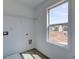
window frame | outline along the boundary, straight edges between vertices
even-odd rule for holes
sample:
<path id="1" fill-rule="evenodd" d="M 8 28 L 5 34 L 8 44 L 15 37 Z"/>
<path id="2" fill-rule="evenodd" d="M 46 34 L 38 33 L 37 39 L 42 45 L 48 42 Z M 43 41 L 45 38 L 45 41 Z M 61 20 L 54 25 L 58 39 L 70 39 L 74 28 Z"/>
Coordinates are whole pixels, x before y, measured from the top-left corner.
<path id="1" fill-rule="evenodd" d="M 68 45 L 69 43 L 66 45 L 54 42 L 51 42 L 49 39 L 49 27 L 52 26 L 53 26 L 53 25 L 49 25 L 49 16 L 48 18 L 49 14 L 49 10 L 58 6 L 63 4 L 67 2 L 69 3 L 68 0 L 63 0 L 59 2 L 53 5 L 52 5 L 46 9 L 47 17 L 47 23 L 46 21 L 47 27 L 46 25 L 47 31 L 46 35 L 47 39 L 47 42 L 55 45 L 63 47 L 68 48 Z M 69 17 L 68 19 L 68 23 L 60 23 L 59 25 L 63 25 L 62 24 L 68 25 L 68 29 L 69 27 Z M 69 39 L 69 30 L 68 31 L 68 41 Z M 59 24 L 53 24 L 56 25 L 57 25 Z"/>

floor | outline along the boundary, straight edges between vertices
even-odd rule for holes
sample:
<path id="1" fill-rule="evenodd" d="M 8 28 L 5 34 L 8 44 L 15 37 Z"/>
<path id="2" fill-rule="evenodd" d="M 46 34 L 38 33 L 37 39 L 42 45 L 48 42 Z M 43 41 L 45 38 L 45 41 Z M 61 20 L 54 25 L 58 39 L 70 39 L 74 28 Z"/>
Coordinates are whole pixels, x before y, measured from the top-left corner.
<path id="1" fill-rule="evenodd" d="M 49 58 L 42 53 L 36 49 L 35 48 L 21 53 L 19 54 L 21 55 L 23 59 L 51 59 Z"/>

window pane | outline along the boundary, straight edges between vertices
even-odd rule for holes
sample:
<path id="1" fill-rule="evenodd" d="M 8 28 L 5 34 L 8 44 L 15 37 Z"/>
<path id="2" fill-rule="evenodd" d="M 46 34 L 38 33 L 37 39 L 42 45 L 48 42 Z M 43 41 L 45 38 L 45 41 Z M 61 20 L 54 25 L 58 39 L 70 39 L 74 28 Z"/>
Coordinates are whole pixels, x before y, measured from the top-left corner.
<path id="1" fill-rule="evenodd" d="M 49 26 L 49 42 L 50 40 L 53 44 L 53 42 L 62 44 L 67 45 L 68 41 L 67 43 L 68 39 L 68 26 L 65 24 L 61 25 L 59 25 Z"/>
<path id="2" fill-rule="evenodd" d="M 49 10 L 49 24 L 54 24 L 67 23 L 68 21 L 68 2 L 63 4 L 62 4 L 54 8 L 50 9 Z"/>

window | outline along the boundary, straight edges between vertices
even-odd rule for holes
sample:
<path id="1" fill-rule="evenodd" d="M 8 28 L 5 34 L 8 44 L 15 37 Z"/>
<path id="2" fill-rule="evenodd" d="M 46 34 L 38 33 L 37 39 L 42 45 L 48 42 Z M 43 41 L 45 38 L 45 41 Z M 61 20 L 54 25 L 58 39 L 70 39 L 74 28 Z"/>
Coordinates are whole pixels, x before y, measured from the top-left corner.
<path id="1" fill-rule="evenodd" d="M 56 6 L 48 9 L 48 14 L 47 12 L 48 16 L 47 20 L 48 30 L 48 41 L 52 43 L 54 43 L 60 45 L 68 45 L 68 2 L 64 2 L 64 3 L 59 4 Z"/>

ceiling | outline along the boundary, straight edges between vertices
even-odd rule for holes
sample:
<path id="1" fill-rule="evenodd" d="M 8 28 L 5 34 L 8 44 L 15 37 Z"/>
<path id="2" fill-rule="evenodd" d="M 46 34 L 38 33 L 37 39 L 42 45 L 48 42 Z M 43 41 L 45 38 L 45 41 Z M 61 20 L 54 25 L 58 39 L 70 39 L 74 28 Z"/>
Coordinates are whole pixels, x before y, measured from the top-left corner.
<path id="1" fill-rule="evenodd" d="M 35 7 L 46 1 L 49 1 L 47 0 L 14 0 L 18 3 L 26 6 Z"/>
<path id="2" fill-rule="evenodd" d="M 3 3 L 3 9 L 4 15 L 8 15 L 6 14 L 13 15 L 17 15 L 27 17 L 33 17 L 34 16 L 34 12 L 35 8 L 36 8 L 40 5 L 48 1 L 49 0 L 4 0 Z"/>

